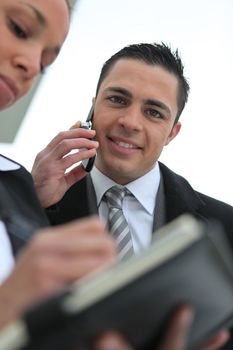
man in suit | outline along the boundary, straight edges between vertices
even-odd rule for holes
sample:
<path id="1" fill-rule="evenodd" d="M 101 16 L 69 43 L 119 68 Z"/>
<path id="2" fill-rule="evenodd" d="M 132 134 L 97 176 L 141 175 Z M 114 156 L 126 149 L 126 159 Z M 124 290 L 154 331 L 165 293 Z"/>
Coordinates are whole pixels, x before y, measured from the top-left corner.
<path id="1" fill-rule="evenodd" d="M 163 44 L 139 44 L 123 48 L 109 59 L 103 66 L 97 86 L 96 95 L 94 99 L 93 130 L 85 130 L 73 127 L 70 131 L 60 133 L 37 157 L 32 172 L 36 188 L 43 206 L 48 208 L 47 212 L 52 223 L 54 224 L 67 222 L 76 218 L 98 213 L 105 222 L 107 218 L 107 210 L 103 195 L 108 188 L 116 184 L 127 187 L 133 195 L 125 199 L 127 205 L 123 205 L 133 237 L 135 250 L 140 250 L 140 246 L 149 245 L 152 232 L 166 223 L 174 219 L 183 213 L 190 213 L 197 217 L 208 221 L 211 217 L 221 221 L 233 247 L 233 210 L 231 206 L 200 193 L 196 192 L 186 180 L 169 169 L 158 160 L 164 146 L 169 144 L 179 133 L 181 126 L 179 119 L 188 98 L 189 86 L 183 74 L 183 65 L 177 51 L 173 52 L 169 47 Z M 85 132 L 85 137 L 91 138 L 96 134 L 95 138 L 99 143 L 94 169 L 87 175 L 80 164 L 66 174 L 65 171 L 84 151 L 79 152 L 77 156 L 71 154 L 64 158 L 73 148 L 82 148 L 81 141 Z M 143 242 L 139 243 L 141 227 L 143 221 Z M 77 123 L 76 127 L 81 125 Z"/>
<path id="2" fill-rule="evenodd" d="M 96 213 L 106 222 L 108 218 L 108 208 L 104 194 L 113 186 L 125 187 L 127 192 L 122 204 L 124 214 L 128 223 L 133 243 L 133 248 L 136 253 L 150 244 L 153 232 L 160 227 L 184 213 L 191 213 L 196 217 L 208 222 L 212 218 L 219 220 L 222 224 L 233 249 L 233 207 L 195 191 L 184 178 L 176 174 L 159 161 L 161 151 L 180 133 L 181 125 L 179 118 L 188 99 L 189 85 L 183 74 L 183 65 L 177 51 L 173 52 L 169 47 L 163 44 L 141 44 L 125 47 L 110 58 L 103 66 L 97 86 L 96 95 L 93 102 L 94 109 L 92 122 L 94 131 L 85 131 L 91 139 L 96 131 L 95 138 L 99 143 L 94 169 L 84 178 L 85 172 L 80 164 L 65 174 L 66 168 L 76 162 L 76 155 L 68 155 L 72 149 L 82 148 L 80 123 L 68 131 L 60 134 L 37 156 L 32 173 L 41 202 L 46 208 L 51 224 L 58 224 Z"/>

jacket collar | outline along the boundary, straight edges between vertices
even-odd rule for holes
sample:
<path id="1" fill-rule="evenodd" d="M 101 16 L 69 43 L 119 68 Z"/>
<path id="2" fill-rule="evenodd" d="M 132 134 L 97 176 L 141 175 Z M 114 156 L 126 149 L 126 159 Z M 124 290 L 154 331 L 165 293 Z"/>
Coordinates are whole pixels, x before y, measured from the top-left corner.
<path id="1" fill-rule="evenodd" d="M 167 216 L 168 221 L 175 219 L 178 216 L 186 212 L 200 217 L 199 211 L 205 204 L 198 194 L 191 186 L 186 179 L 175 173 L 163 164 L 159 162 L 164 182 L 165 195 Z"/>
<path id="2" fill-rule="evenodd" d="M 12 171 L 20 169 L 21 166 L 17 163 L 8 158 L 7 158 L 2 155 L 0 155 L 0 171 Z"/>

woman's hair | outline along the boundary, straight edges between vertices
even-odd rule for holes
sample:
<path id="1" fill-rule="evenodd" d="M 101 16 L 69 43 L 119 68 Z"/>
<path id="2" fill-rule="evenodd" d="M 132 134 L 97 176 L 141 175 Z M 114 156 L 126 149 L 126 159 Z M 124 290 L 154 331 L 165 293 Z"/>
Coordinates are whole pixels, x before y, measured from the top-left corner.
<path id="1" fill-rule="evenodd" d="M 65 1 L 67 4 L 69 10 L 69 14 L 71 11 L 71 5 L 69 1 L 70 0 L 65 0 Z"/>

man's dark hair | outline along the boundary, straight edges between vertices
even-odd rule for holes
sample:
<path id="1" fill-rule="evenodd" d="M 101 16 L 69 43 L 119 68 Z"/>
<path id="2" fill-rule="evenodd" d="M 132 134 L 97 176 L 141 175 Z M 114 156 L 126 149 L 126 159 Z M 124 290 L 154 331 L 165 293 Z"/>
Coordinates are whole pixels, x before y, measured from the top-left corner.
<path id="1" fill-rule="evenodd" d="M 156 65 L 160 66 L 177 77 L 179 85 L 178 96 L 178 110 L 176 118 L 175 123 L 177 122 L 188 99 L 189 89 L 189 85 L 183 73 L 184 67 L 178 52 L 178 50 L 172 51 L 170 47 L 163 43 L 154 43 L 150 44 L 146 43 L 140 43 L 127 46 L 122 49 L 108 59 L 104 64 L 101 71 L 96 91 L 96 95 L 97 95 L 101 84 L 108 74 L 116 62 L 121 59 L 133 59 L 142 61 L 150 65 Z"/>

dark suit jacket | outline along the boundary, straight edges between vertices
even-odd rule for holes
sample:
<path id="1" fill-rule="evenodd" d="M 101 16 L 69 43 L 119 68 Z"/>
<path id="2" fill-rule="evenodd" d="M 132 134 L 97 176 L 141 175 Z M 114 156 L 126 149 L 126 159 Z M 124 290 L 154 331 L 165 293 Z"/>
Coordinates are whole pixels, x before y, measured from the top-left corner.
<path id="1" fill-rule="evenodd" d="M 15 256 L 25 244 L 33 235 L 36 229 L 50 225 L 49 224 L 48 220 L 40 204 L 36 194 L 31 176 L 26 169 L 21 166 L 18 170 L 8 170 L 0 171 L 0 220 L 2 220 L 6 226 L 12 245 Z"/>
<path id="2" fill-rule="evenodd" d="M 233 207 L 229 205 L 198 192 L 194 190 L 186 180 L 169 169 L 165 165 L 160 163 L 162 186 L 160 186 L 159 196 L 155 210 L 154 219 L 154 226 L 153 230 L 174 219 L 184 213 L 189 213 L 200 219 L 207 221 L 211 219 L 217 220 L 221 222 L 228 236 L 230 244 L 233 250 Z M 71 187 L 69 191 L 65 195 L 61 201 L 47 211 L 50 220 L 52 224 L 58 224 L 70 221 L 79 218 L 98 213 L 96 201 L 96 197 L 90 175 Z M 233 335 L 230 341 L 223 349 L 233 349 Z"/>
<path id="3" fill-rule="evenodd" d="M 163 184 L 163 193 L 160 197 L 164 203 L 159 207 L 160 217 L 162 212 L 163 219 L 159 219 L 160 223 L 156 224 L 158 211 L 155 209 L 154 218 L 154 229 L 174 219 L 184 213 L 189 213 L 200 219 L 207 220 L 213 218 L 220 221 L 229 237 L 233 249 L 233 207 L 227 204 L 207 196 L 194 190 L 184 178 L 176 174 L 166 167 L 164 164 L 160 163 L 161 172 Z M 59 203 L 47 210 L 48 217 L 53 225 L 62 223 L 94 214 L 98 214 L 95 191 L 92 183 L 91 178 L 88 174 L 86 177 L 71 187 Z"/>

